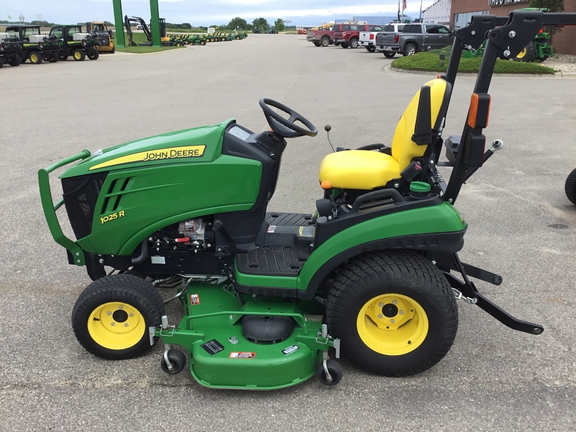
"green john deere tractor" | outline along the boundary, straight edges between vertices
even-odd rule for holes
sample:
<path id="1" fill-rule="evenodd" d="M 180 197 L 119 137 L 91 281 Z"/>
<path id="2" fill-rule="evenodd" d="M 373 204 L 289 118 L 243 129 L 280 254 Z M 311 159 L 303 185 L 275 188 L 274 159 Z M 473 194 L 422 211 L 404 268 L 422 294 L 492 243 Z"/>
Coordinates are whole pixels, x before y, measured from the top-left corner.
<path id="1" fill-rule="evenodd" d="M 271 129 L 257 134 L 233 120 L 134 141 L 93 153 L 86 150 L 38 171 L 43 212 L 55 241 L 67 249 L 69 264 L 85 267 L 93 282 L 81 293 L 72 311 L 72 328 L 80 344 L 92 354 L 108 359 L 126 359 L 145 353 L 160 337 L 165 345 L 160 367 L 168 374 L 181 373 L 188 360 L 190 372 L 202 386 L 239 389 L 276 389 L 295 385 L 315 375 L 326 385 L 336 385 L 342 377 L 342 368 L 336 360 L 341 352 L 367 371 L 384 376 L 406 376 L 427 370 L 443 358 L 454 341 L 458 324 L 457 297 L 476 305 L 512 329 L 536 335 L 544 331 L 541 325 L 517 320 L 479 293 L 471 277 L 499 285 L 502 277 L 460 261 L 458 254 L 468 225 L 454 205 L 463 183 L 503 144 L 497 139 L 487 151 L 483 131 L 487 125 L 490 103 L 489 87 L 495 61 L 507 50 L 516 55 L 543 25 L 576 24 L 576 14 L 545 14 L 538 12 L 512 12 L 509 18 L 479 16 L 457 32 L 447 73 L 424 84 L 414 97 L 396 127 L 391 146 L 372 144 L 354 150 L 342 149 L 325 157 L 318 172 L 322 192 L 312 214 L 273 212 L 267 207 L 276 187 L 282 155 L 289 138 L 317 135 L 317 130 L 309 120 L 283 104 L 264 98 L 259 103 Z M 454 164 L 448 184 L 437 171 L 444 145 L 441 136 L 460 57 L 465 46 L 479 47 L 486 33 L 488 41 L 462 133 L 445 141 Z M 185 316 L 178 324 L 167 317 L 158 287 L 172 287 L 174 294 L 168 299 L 181 302 Z M 49 173 L 73 162 L 61 175 L 62 200 L 52 203 Z M 65 237 L 55 211 L 64 205 L 76 239 Z M 199 188 L 198 178 L 207 179 Z"/>

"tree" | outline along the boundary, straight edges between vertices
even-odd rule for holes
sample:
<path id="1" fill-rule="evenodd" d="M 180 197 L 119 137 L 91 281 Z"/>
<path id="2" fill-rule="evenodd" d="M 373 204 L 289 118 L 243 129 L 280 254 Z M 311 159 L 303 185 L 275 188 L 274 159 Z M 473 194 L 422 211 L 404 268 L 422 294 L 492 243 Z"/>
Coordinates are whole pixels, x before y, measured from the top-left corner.
<path id="1" fill-rule="evenodd" d="M 564 0 L 530 0 L 529 6 L 532 7 L 542 8 L 546 8 L 549 12 L 553 12 L 564 11 Z"/>
<path id="2" fill-rule="evenodd" d="M 545 8 L 550 12 L 556 12 L 565 10 L 564 5 L 564 0 L 530 0 L 529 7 Z M 552 39 L 554 34 L 559 31 L 561 31 L 561 29 L 555 26 L 551 27 L 547 27 L 546 31 L 550 33 Z"/>
<path id="3" fill-rule="evenodd" d="M 282 31 L 286 28 L 285 27 L 284 23 L 282 19 L 278 18 L 275 22 L 274 26 L 278 32 Z"/>
<path id="4" fill-rule="evenodd" d="M 248 28 L 248 24 L 246 20 L 242 18 L 238 17 L 236 17 L 231 20 L 227 26 L 228 29 L 233 30 L 237 29 L 241 30 L 245 30 Z"/>
<path id="5" fill-rule="evenodd" d="M 261 32 L 264 32 L 269 29 L 270 26 L 269 25 L 266 19 L 261 17 L 254 20 L 252 24 L 254 29 L 256 28 L 260 29 Z"/>

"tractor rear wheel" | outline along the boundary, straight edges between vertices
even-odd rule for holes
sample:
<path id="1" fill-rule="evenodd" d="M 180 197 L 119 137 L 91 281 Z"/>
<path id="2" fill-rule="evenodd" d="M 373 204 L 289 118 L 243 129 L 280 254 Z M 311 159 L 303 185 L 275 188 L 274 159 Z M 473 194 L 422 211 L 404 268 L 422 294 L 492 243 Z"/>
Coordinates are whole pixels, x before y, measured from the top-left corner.
<path id="1" fill-rule="evenodd" d="M 83 291 L 77 300 L 72 313 L 72 327 L 78 341 L 86 350 L 101 358 L 118 360 L 132 358 L 142 354 L 151 348 L 148 327 L 159 325 L 165 312 L 163 301 L 159 294 L 152 284 L 145 280 L 132 275 L 120 274 L 104 277 L 96 280 Z"/>
<path id="2" fill-rule="evenodd" d="M 536 56 L 536 46 L 534 42 L 535 41 L 530 41 L 526 47 L 512 60 L 516 61 L 529 62 L 533 61 Z"/>
<path id="3" fill-rule="evenodd" d="M 565 192 L 569 200 L 574 204 L 576 204 L 576 169 L 574 169 L 569 175 L 566 180 L 565 185 Z"/>
<path id="4" fill-rule="evenodd" d="M 84 61 L 86 56 L 86 55 L 84 51 L 80 49 L 77 49 L 73 51 L 72 55 L 75 61 Z"/>
<path id="5" fill-rule="evenodd" d="M 408 376 L 427 370 L 443 358 L 449 350 L 456 335 L 458 323 L 458 313 L 455 297 L 447 280 L 435 266 L 422 256 L 410 251 L 379 251 L 358 256 L 347 263 L 334 278 L 328 295 L 327 320 L 331 335 L 341 339 L 343 348 L 350 359 L 364 369 L 375 374 L 389 376 Z"/>

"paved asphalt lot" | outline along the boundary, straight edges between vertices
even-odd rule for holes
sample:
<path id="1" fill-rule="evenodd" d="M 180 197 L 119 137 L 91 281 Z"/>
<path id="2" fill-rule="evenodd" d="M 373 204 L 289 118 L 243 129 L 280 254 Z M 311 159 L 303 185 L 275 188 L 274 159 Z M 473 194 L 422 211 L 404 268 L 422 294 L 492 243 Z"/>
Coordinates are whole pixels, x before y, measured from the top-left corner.
<path id="1" fill-rule="evenodd" d="M 277 99 L 305 115 L 320 128 L 331 123 L 333 145 L 352 147 L 374 142 L 390 142 L 395 124 L 415 92 L 431 75 L 389 71 L 390 60 L 362 49 L 316 48 L 301 36 L 252 35 L 247 39 L 148 55 L 102 55 L 99 60 L 1 68 L 0 73 L 2 112 L 0 119 L 0 229 L 3 247 L 0 251 L 0 430 L 243 430 L 428 430 L 477 431 L 576 430 L 575 287 L 576 208 L 564 197 L 564 179 L 576 166 L 574 135 L 576 131 L 576 78 L 499 76 L 493 79 L 491 125 L 485 132 L 489 140 L 501 138 L 506 144 L 464 187 L 457 203 L 470 225 L 461 259 L 503 275 L 504 283 L 498 287 L 479 282 L 480 290 L 517 317 L 545 325 L 545 332 L 537 337 L 508 329 L 476 307 L 460 302 L 460 327 L 453 348 L 437 366 L 418 376 L 402 379 L 375 377 L 342 360 L 345 376 L 340 385 L 328 389 L 314 379 L 293 388 L 272 392 L 216 391 L 199 386 L 186 371 L 176 376 L 165 375 L 159 367 L 161 345 L 139 359 L 118 362 L 104 361 L 85 352 L 75 340 L 69 321 L 73 303 L 89 281 L 84 269 L 67 265 L 65 251 L 51 239 L 40 207 L 36 171 L 85 148 L 95 150 L 145 136 L 217 122 L 233 117 L 255 132 L 268 128 L 257 101 L 262 97 Z M 330 149 L 323 131 L 315 138 L 291 139 L 284 157 L 278 188 L 269 209 L 310 213 L 321 192 L 317 182 L 317 166 Z M 474 77 L 461 75 L 457 80 L 444 136 L 461 132 Z M 207 180 L 199 179 L 198 187 L 210 187 Z M 179 310 L 173 302 L 168 313 Z"/>

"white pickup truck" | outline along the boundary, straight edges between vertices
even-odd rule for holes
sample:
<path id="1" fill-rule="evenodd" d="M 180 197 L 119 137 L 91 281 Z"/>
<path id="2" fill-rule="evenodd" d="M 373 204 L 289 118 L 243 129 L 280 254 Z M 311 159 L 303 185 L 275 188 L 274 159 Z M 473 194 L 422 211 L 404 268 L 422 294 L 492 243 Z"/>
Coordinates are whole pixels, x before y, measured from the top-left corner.
<path id="1" fill-rule="evenodd" d="M 391 23 L 386 25 L 382 26 L 378 29 L 374 29 L 377 31 L 366 31 L 360 32 L 359 39 L 359 45 L 364 47 L 367 51 L 372 52 L 376 52 L 376 34 L 384 32 L 396 32 L 401 31 L 404 26 L 404 23 Z"/>

